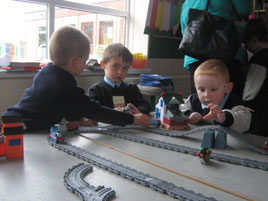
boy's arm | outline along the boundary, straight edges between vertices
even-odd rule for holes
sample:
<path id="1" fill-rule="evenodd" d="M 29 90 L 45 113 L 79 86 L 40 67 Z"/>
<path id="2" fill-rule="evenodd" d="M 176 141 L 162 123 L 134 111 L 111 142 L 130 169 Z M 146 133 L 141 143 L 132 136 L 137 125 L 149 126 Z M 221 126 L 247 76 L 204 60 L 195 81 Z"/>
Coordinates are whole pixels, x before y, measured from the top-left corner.
<path id="1" fill-rule="evenodd" d="M 230 110 L 222 110 L 225 112 L 229 112 L 232 114 L 233 120 L 233 124 L 228 128 L 230 128 L 241 133 L 245 132 L 249 130 L 251 120 L 251 116 L 252 116 L 250 111 L 248 108 L 241 105 L 237 105 L 239 106 L 236 106 Z"/>
<path id="2" fill-rule="evenodd" d="M 92 99 L 97 101 L 102 102 L 101 100 L 103 99 L 101 93 L 97 84 L 92 85 L 90 88 L 89 86 L 88 92 L 88 96 Z"/>
<path id="3" fill-rule="evenodd" d="M 191 96 L 189 96 L 185 101 L 185 103 L 180 105 L 180 108 L 181 112 L 188 116 L 189 116 L 193 113 L 191 100 Z"/>
<path id="4" fill-rule="evenodd" d="M 150 105 L 148 101 L 144 100 L 143 96 L 137 86 L 138 85 L 131 85 L 130 91 L 128 92 L 130 95 L 130 101 L 131 99 L 130 103 L 134 104 L 140 112 L 144 113 L 145 114 L 149 114 L 150 112 Z"/>
<path id="5" fill-rule="evenodd" d="M 263 84 L 266 77 L 267 71 L 265 67 L 257 64 L 250 64 L 248 73 L 247 74 L 246 82 L 245 85 L 243 93 L 243 100 L 246 101 L 250 101 L 254 99 L 259 92 Z"/>

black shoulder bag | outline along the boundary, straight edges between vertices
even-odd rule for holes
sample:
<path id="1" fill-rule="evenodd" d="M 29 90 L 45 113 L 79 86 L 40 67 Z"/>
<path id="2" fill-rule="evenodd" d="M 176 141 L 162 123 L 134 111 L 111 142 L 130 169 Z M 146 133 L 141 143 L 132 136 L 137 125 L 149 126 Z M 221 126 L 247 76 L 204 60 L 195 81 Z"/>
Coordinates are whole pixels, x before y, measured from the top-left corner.
<path id="1" fill-rule="evenodd" d="M 183 38 L 180 44 L 179 49 L 184 54 L 193 57 L 202 61 L 209 59 L 219 59 L 225 62 L 225 63 L 229 63 L 233 58 L 240 44 L 243 32 L 241 28 L 245 26 L 245 22 L 234 22 L 234 8 L 232 4 L 232 15 L 230 21 L 222 17 L 212 14 L 208 12 L 209 0 L 207 0 L 206 9 L 204 10 L 193 9 L 189 8 L 188 16 Z"/>

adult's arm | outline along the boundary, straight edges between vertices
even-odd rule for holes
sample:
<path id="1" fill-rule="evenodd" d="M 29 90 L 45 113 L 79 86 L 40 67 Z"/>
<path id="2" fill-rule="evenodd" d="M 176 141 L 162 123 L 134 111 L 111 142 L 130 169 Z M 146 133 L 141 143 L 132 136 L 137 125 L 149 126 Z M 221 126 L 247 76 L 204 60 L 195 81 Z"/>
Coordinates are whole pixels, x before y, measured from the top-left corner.
<path id="1" fill-rule="evenodd" d="M 263 84 L 266 77 L 267 71 L 267 69 L 263 66 L 257 64 L 251 63 L 249 67 L 249 71 L 248 71 L 245 85 L 243 93 L 243 99 L 244 101 L 248 101 L 252 100 L 256 97 L 260 90 Z"/>

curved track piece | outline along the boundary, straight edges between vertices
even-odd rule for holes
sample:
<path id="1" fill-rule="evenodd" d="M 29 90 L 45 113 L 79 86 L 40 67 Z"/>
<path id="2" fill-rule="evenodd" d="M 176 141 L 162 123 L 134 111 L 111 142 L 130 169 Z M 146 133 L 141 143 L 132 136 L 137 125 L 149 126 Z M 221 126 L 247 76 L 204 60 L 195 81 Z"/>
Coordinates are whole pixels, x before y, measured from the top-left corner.
<path id="1" fill-rule="evenodd" d="M 107 201 L 115 197 L 115 191 L 110 188 L 106 188 L 102 186 L 95 187 L 86 182 L 84 179 L 85 176 L 93 171 L 93 167 L 89 165 L 87 165 L 83 163 L 79 163 L 79 164 L 72 167 L 72 168 L 68 169 L 64 176 L 64 183 L 67 189 L 74 193 L 83 201 Z"/>
<path id="2" fill-rule="evenodd" d="M 140 172 L 136 170 L 118 163 L 117 163 L 105 158 L 72 145 L 67 143 L 60 143 L 56 144 L 49 141 L 49 144 L 56 148 L 65 152 L 69 154 L 77 157 L 83 160 L 98 166 L 99 167 L 109 171 L 122 177 L 128 179 L 144 186 L 152 188 L 152 189 L 164 194 L 167 194 L 172 197 L 180 200 L 195 201 L 197 200 L 202 201 L 216 201 L 216 199 L 211 197 L 206 197 L 199 193 L 197 194 L 190 190 L 186 190 L 186 189 L 182 187 L 178 187 L 173 184 L 144 173 Z"/>

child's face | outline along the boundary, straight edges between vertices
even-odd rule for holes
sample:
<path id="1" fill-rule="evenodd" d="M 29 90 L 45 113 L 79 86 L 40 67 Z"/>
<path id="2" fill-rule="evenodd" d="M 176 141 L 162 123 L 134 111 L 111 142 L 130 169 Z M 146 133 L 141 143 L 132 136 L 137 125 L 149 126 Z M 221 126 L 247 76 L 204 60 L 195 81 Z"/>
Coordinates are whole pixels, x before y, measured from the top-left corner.
<path id="1" fill-rule="evenodd" d="M 128 72 L 130 65 L 130 64 L 123 62 L 122 58 L 120 57 L 112 57 L 109 62 L 105 63 L 102 61 L 101 60 L 101 65 L 105 72 L 105 75 L 114 82 L 117 82 L 115 83 L 122 81 L 126 76 Z"/>
<path id="2" fill-rule="evenodd" d="M 205 105 L 212 103 L 219 105 L 223 100 L 226 93 L 230 93 L 232 89 L 232 84 L 231 82 L 227 83 L 224 79 L 218 76 L 202 75 L 197 75 L 195 78 L 195 85 L 197 92 L 198 97 L 201 103 Z"/>
<path id="3" fill-rule="evenodd" d="M 258 44 L 257 46 L 258 42 L 258 39 L 257 41 L 256 37 L 252 37 L 252 38 L 244 42 L 244 44 L 248 51 L 251 51 L 249 52 L 254 53 L 258 48 Z"/>

